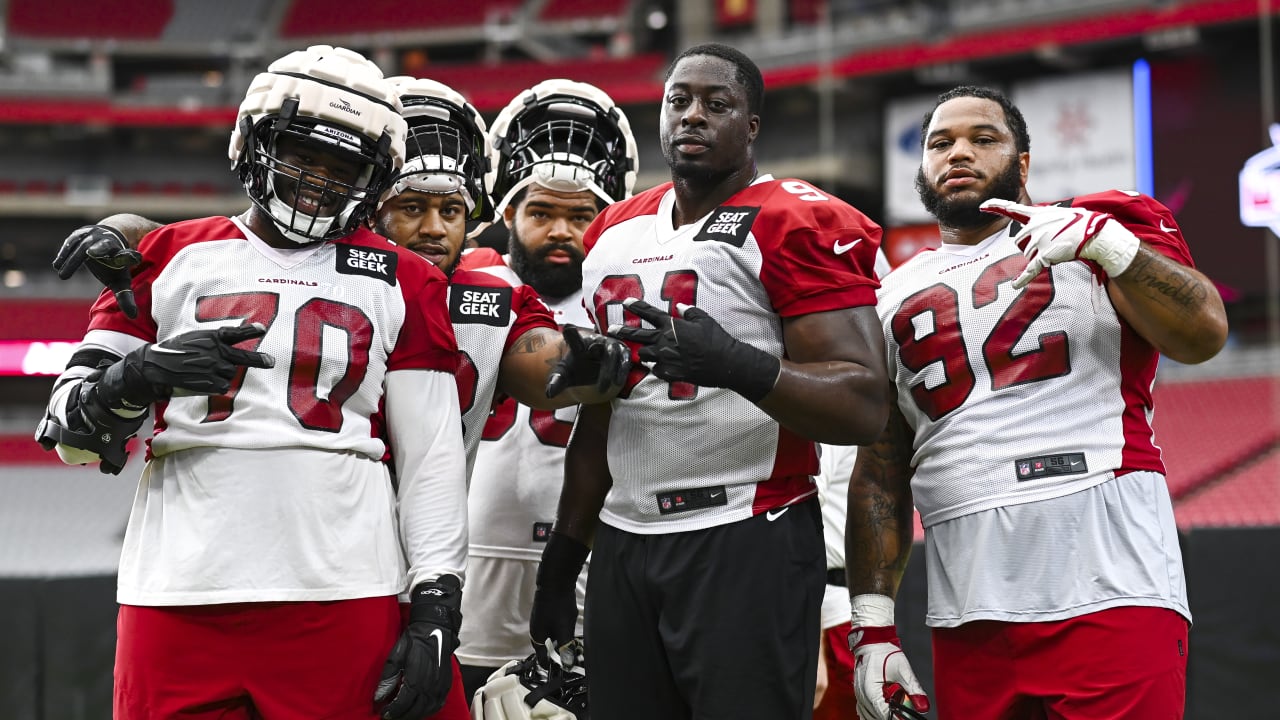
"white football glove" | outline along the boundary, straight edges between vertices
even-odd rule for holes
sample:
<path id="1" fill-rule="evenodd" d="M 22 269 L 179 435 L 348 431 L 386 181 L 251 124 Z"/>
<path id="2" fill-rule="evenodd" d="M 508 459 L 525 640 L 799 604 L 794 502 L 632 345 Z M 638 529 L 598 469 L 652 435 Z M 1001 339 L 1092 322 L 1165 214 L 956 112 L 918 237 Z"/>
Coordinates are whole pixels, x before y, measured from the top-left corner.
<path id="1" fill-rule="evenodd" d="M 1025 225 L 1014 238 L 1028 260 L 1027 268 L 1011 283 L 1015 289 L 1022 289 L 1045 268 L 1050 265 L 1084 258 L 1098 263 L 1109 276 L 1114 277 L 1125 271 L 1135 257 L 1140 245 L 1139 239 L 1111 215 L 1079 208 L 1055 206 L 1030 206 L 1000 199 L 989 199 L 980 206 L 983 211 L 1008 217 Z"/>
<path id="2" fill-rule="evenodd" d="M 894 600 L 884 595 L 864 594 L 852 597 L 852 629 L 849 636 L 849 646 L 855 657 L 854 685 L 857 701 L 857 712 L 860 720 L 891 720 L 892 716 L 889 701 L 896 693 L 904 692 L 912 707 L 922 712 L 928 712 L 930 701 L 902 651 L 894 622 Z"/>

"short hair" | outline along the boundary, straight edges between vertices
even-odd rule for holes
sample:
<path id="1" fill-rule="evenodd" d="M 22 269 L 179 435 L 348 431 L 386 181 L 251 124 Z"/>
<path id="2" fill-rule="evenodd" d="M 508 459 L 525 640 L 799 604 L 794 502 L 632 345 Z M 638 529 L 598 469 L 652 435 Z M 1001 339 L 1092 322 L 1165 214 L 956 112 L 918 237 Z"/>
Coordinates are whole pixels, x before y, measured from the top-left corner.
<path id="1" fill-rule="evenodd" d="M 947 91 L 939 95 L 934 105 L 925 115 L 921 125 L 920 142 L 923 149 L 931 121 L 936 110 L 940 105 L 951 100 L 964 97 L 971 97 L 988 100 L 996 103 L 1002 108 L 1007 126 L 1014 137 L 1016 150 L 1020 153 L 1030 151 L 1030 138 L 1025 120 L 1020 111 L 1002 91 L 992 88 L 968 85 L 962 85 Z"/>
<path id="2" fill-rule="evenodd" d="M 735 48 L 719 43 L 706 43 L 691 47 L 682 52 L 669 66 L 664 79 L 664 83 L 669 80 L 676 67 L 683 59 L 696 56 L 710 56 L 722 59 L 734 65 L 736 80 L 746 90 L 749 112 L 758 116 L 762 112 L 764 97 L 764 82 L 760 69 L 748 56 Z"/>

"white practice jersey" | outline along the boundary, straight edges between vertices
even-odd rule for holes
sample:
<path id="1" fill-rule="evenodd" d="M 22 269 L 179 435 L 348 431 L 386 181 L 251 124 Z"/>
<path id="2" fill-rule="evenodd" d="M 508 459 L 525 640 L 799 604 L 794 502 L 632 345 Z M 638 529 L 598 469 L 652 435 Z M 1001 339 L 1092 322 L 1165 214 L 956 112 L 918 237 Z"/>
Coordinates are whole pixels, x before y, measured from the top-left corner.
<path id="1" fill-rule="evenodd" d="M 827 569 L 843 569 L 845 565 L 845 551 L 844 544 L 849 485 L 858 450 L 858 446 L 838 446 L 822 444 L 820 448 L 820 472 L 815 478 L 818 488 L 826 549 Z"/>
<path id="2" fill-rule="evenodd" d="M 449 297 L 450 316 L 460 351 L 460 363 L 457 375 L 460 403 L 463 413 L 463 431 L 467 457 L 469 482 L 474 476 L 474 469 L 485 426 L 495 402 L 501 360 L 512 344 L 528 331 L 541 327 L 556 330 L 557 326 L 551 313 L 533 289 L 523 284 L 505 264 L 487 267 L 459 266 L 450 278 Z M 477 491 L 473 485 L 469 491 L 473 494 Z"/>
<path id="3" fill-rule="evenodd" d="M 1010 286 L 1027 262 L 1012 240 L 1013 225 L 974 246 L 949 245 L 919 254 L 885 278 L 878 305 L 888 348 L 889 371 L 898 388 L 898 406 L 915 431 L 912 491 L 926 529 L 930 557 L 930 624 L 949 625 L 976 619 L 1033 620 L 1058 619 L 1116 604 L 1156 604 L 1186 611 L 1181 572 L 1167 491 L 1156 493 L 1141 478 L 1162 477 L 1164 469 L 1151 429 L 1151 392 L 1159 354 L 1118 315 L 1107 293 L 1107 278 L 1094 264 L 1082 261 L 1054 264 L 1019 292 Z M 1168 210 L 1147 196 L 1112 191 L 1070 200 L 1073 205 L 1112 214 L 1153 249 L 1190 266 L 1190 254 Z M 1113 549 L 1077 575 L 1061 575 L 1080 560 L 1079 546 Z M 1044 568 L 1067 585 L 1024 584 L 1045 574 Z M 1134 482 L 1114 482 L 1132 473 Z"/>
<path id="4" fill-rule="evenodd" d="M 472 477 L 469 498 L 471 529 L 470 551 L 473 556 L 509 558 L 538 561 L 548 538 L 555 515 L 563 479 L 564 454 L 577 413 L 576 405 L 554 411 L 532 409 L 507 396 L 499 396 L 485 426 Z M 568 297 L 545 301 L 558 325 L 571 324 L 590 328 L 591 324 L 583 309 L 581 292 Z"/>
<path id="5" fill-rule="evenodd" d="M 550 534 L 563 482 L 564 453 L 577 412 L 576 406 L 553 411 L 532 409 L 507 396 L 498 396 L 486 423 L 472 474 L 469 498 L 471 591 L 463 595 L 464 624 L 456 654 L 463 665 L 500 666 L 509 661 L 524 658 L 530 652 L 529 623 L 538 563 Z M 582 306 L 581 292 L 559 299 L 544 299 L 557 325 L 592 326 Z M 586 572 L 585 566 L 578 580 L 579 636 Z"/>
<path id="6" fill-rule="evenodd" d="M 266 336 L 240 345 L 273 356 L 275 367 L 242 370 L 224 396 L 178 396 L 158 406 L 144 474 L 127 530 L 119 577 L 121 604 L 166 605 L 289 600 L 327 600 L 395 594 L 446 572 L 462 577 L 465 566 L 465 469 L 453 372 L 458 360 L 445 302 L 446 278 L 428 262 L 363 229 L 341 240 L 287 249 L 270 248 L 235 219 L 208 218 L 169 225 L 146 236 L 139 247 L 144 259 L 135 271 L 139 317 L 127 319 L 106 291 L 95 304 L 84 346 L 123 355 L 143 344 L 197 330 L 257 321 L 266 327 Z M 399 479 L 397 496 L 385 459 L 389 451 Z M 51 409 L 56 413 L 62 392 L 56 391 Z"/>
<path id="7" fill-rule="evenodd" d="M 1158 357 L 1156 351 L 1118 316 L 1108 296 L 1104 275 L 1088 262 L 1069 262 L 1052 266 L 1019 292 L 1010 285 L 1027 263 L 1013 242 L 1011 225 L 976 246 L 947 245 L 918 254 L 887 277 L 880 292 L 878 310 L 886 336 L 890 374 L 899 389 L 898 405 L 915 432 L 913 494 L 925 526 L 980 510 L 1062 496 L 1104 482 L 1118 473 L 1140 470 L 1164 471 L 1151 431 L 1151 392 Z M 1166 209 L 1148 198 L 1110 192 L 1076 199 L 1078 204 L 1119 216 L 1133 232 L 1181 262 L 1191 263 L 1179 233 L 1159 231 L 1158 219 L 1173 223 Z M 983 440 L 1000 438 L 999 453 Z"/>
<path id="8" fill-rule="evenodd" d="M 709 313 L 735 338 L 779 357 L 783 355 L 782 318 L 872 305 L 877 284 L 873 270 L 881 229 L 854 208 L 802 181 L 763 176 L 693 224 L 673 228 L 674 193 L 669 183 L 606 208 L 587 231 L 583 293 L 597 328 L 641 322 L 623 311 L 623 300 L 636 297 L 674 313 L 677 303 L 695 305 Z M 810 477 L 818 471 L 815 444 L 784 428 L 748 400 L 731 390 L 670 383 L 655 376 L 633 355 L 634 367 L 627 385 L 613 403 L 607 453 L 613 483 L 600 519 L 630 533 L 665 533 L 699 529 L 729 523 L 812 496 L 816 491 Z"/>

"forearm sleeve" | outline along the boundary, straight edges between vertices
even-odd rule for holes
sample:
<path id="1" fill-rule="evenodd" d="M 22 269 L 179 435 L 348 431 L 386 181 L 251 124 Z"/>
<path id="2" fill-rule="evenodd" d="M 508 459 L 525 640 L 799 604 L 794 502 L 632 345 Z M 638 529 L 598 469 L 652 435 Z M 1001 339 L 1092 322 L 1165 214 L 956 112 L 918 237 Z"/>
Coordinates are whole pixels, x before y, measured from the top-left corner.
<path id="1" fill-rule="evenodd" d="M 388 373 L 386 380 L 386 410 L 389 441 L 398 479 L 399 525 L 409 567 L 409 588 L 448 573 L 464 579 L 468 539 L 465 454 L 461 431 L 461 417 L 455 380 L 451 373 L 423 370 L 401 370 Z"/>

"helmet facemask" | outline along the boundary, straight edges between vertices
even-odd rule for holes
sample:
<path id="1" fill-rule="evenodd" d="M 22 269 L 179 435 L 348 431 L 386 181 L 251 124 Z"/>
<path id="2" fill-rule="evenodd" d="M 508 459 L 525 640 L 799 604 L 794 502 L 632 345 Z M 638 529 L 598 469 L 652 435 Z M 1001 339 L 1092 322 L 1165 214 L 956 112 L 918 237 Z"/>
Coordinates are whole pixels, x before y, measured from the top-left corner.
<path id="1" fill-rule="evenodd" d="M 254 79 L 240 109 L 229 152 L 232 163 L 251 200 L 289 240 L 302 244 L 342 238 L 354 232 L 375 210 L 378 198 L 403 160 L 405 128 L 400 103 L 376 66 L 360 55 L 345 49 L 319 45 L 283 57 Z M 322 169 L 326 162 L 290 161 L 291 155 L 305 156 L 307 152 L 336 156 L 340 165 L 349 164 L 357 171 L 340 173 L 346 177 L 332 177 L 335 168 Z"/>
<path id="2" fill-rule="evenodd" d="M 468 106 L 464 109 L 438 98 L 402 96 L 409 127 L 406 143 L 406 162 L 382 198 L 383 202 L 406 190 L 443 195 L 458 193 L 463 197 L 470 221 L 489 221 L 493 215 L 492 201 L 485 186 L 485 175 L 489 169 L 487 139 L 478 114 Z"/>
<path id="3" fill-rule="evenodd" d="M 494 123 L 492 141 L 500 160 L 491 184 L 495 198 L 499 198 L 497 211 L 501 212 L 521 190 L 534 183 L 556 192 L 591 192 L 607 204 L 629 197 L 634 183 L 637 156 L 635 144 L 627 119 L 605 94 L 592 86 L 563 80 L 551 80 L 540 84 L 510 104 Z"/>
<path id="4" fill-rule="evenodd" d="M 344 128 L 323 122 L 287 118 L 288 106 L 276 118 L 263 118 L 253 132 L 255 150 L 251 161 L 242 170 L 251 176 L 247 181 L 260 192 L 250 192 L 254 202 L 268 213 L 285 236 L 301 244 L 338 238 L 349 234 L 373 212 L 378 191 L 384 184 L 389 163 L 385 150 Z M 301 146 L 331 153 L 361 166 L 358 177 L 350 183 L 316 173 L 286 162 L 279 151 L 282 140 L 294 140 Z M 368 159 L 381 155 L 382 162 Z"/>

